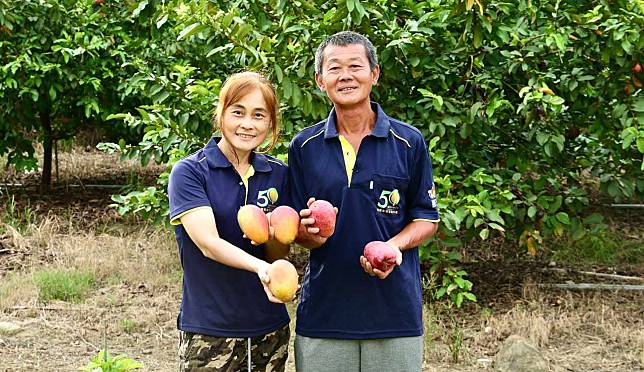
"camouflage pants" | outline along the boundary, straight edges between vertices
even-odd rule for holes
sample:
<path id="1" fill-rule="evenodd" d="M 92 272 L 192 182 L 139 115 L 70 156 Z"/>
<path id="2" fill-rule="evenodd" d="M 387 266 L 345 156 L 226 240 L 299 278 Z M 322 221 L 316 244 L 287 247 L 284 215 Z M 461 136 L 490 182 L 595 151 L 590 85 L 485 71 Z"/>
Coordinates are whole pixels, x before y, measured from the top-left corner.
<path id="1" fill-rule="evenodd" d="M 234 338 L 216 337 L 181 331 L 179 345 L 180 371 L 220 371 L 231 372 L 248 370 L 248 338 Z M 289 325 L 268 334 L 251 338 L 251 371 L 274 372 L 283 372 L 288 355 L 288 346 L 290 334 Z"/>

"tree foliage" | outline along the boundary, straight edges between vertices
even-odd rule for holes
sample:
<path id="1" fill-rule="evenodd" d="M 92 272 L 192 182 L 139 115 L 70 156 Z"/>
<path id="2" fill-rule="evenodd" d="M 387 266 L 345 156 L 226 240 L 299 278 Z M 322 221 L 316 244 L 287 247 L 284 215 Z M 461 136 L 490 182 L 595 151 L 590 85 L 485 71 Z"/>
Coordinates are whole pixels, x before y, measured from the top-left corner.
<path id="1" fill-rule="evenodd" d="M 103 143 L 102 148 L 143 160 L 171 164 L 203 145 L 212 133 L 211 116 L 222 80 L 229 74 L 243 69 L 263 70 L 276 84 L 282 105 L 283 139 L 274 152 L 284 158 L 289 140 L 300 129 L 325 118 L 331 103 L 314 85 L 314 51 L 323 38 L 342 29 L 364 33 L 377 47 L 382 76 L 372 95 L 391 116 L 410 123 L 422 131 L 432 154 L 442 220 L 439 233 L 441 246 L 453 246 L 471 240 L 503 235 L 514 238 L 533 253 L 547 236 L 566 234 L 577 240 L 603 226 L 601 217 L 587 212 L 596 200 L 636 200 L 644 194 L 644 98 L 641 93 L 644 7 L 641 1 L 611 0 L 568 2 L 553 0 L 484 1 L 478 0 L 379 0 L 373 1 L 345 0 L 149 1 L 133 2 L 129 9 L 139 28 L 149 32 L 149 37 L 137 39 L 141 48 L 132 56 L 127 79 L 121 79 L 117 90 L 122 101 L 137 102 L 136 110 L 124 110 L 110 117 L 142 134 L 142 142 Z M 167 213 L 166 172 L 156 186 L 114 198 L 122 211 L 162 216 Z"/>
<path id="2" fill-rule="evenodd" d="M 325 36 L 346 29 L 362 32 L 375 43 L 383 73 L 373 95 L 390 115 L 413 124 L 425 134 L 433 159 L 442 220 L 440 233 L 442 244 L 455 245 L 476 237 L 483 239 L 509 232 L 532 252 L 546 235 L 570 233 L 577 239 L 602 222 L 600 217 L 583 213 L 590 207 L 589 184 L 599 181 L 601 191 L 615 200 L 639 198 L 644 192 L 642 157 L 644 150 L 644 99 L 641 95 L 641 72 L 636 69 L 644 43 L 640 33 L 644 20 L 643 4 L 634 1 L 564 2 L 551 0 L 535 1 L 392 1 L 257 1 L 145 2 L 139 4 L 149 9 L 163 42 L 191 51 L 177 58 L 176 71 L 146 82 L 146 89 L 162 96 L 136 112 L 122 115 L 131 126 L 146 126 L 146 141 L 134 146 L 122 145 L 117 149 L 127 154 L 150 154 L 161 163 L 182 157 L 208 139 L 210 126 L 209 120 L 220 82 L 229 73 L 244 68 L 263 70 L 276 82 L 283 107 L 283 141 L 276 151 L 282 155 L 291 137 L 300 129 L 326 117 L 330 104 L 314 84 L 314 49 Z M 120 199 L 122 211 L 132 210 L 140 200 Z"/>
<path id="3" fill-rule="evenodd" d="M 9 164 L 13 164 L 19 169 L 34 169 L 38 167 L 34 153 L 34 141 L 42 142 L 45 154 L 42 169 L 41 191 L 48 192 L 51 182 L 52 145 L 56 140 L 71 138 L 76 134 L 79 128 L 104 119 L 109 113 L 124 110 L 115 90 L 120 80 L 125 78 L 120 68 L 128 53 L 127 48 L 134 25 L 127 22 L 128 13 L 126 4 L 105 6 L 99 1 L 48 0 L 44 1 L 31 0 L 19 1 L 0 0 L 0 115 L 0 126 L 2 133 L 0 140 L 0 155 L 7 154 Z"/>

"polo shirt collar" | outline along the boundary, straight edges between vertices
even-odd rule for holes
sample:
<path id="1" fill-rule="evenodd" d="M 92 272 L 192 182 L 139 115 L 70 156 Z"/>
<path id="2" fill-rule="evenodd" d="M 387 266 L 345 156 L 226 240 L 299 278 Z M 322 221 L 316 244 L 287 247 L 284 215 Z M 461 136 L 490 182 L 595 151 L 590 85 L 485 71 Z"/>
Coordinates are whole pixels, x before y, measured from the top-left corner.
<path id="1" fill-rule="evenodd" d="M 231 167 L 233 166 L 220 149 L 217 144 L 221 137 L 212 137 L 204 148 L 204 153 L 210 167 L 215 168 L 224 168 Z M 251 164 L 256 172 L 268 172 L 272 169 L 265 155 L 255 152 L 251 153 Z"/>
<path id="2" fill-rule="evenodd" d="M 390 127 L 389 119 L 382 109 L 378 103 L 371 101 L 371 108 L 376 114 L 376 120 L 375 125 L 371 133 L 372 136 L 386 138 L 388 135 Z M 334 107 L 331 111 L 327 119 L 325 126 L 325 130 L 324 137 L 325 139 L 337 137 L 339 136 L 336 125 L 336 112 Z"/>

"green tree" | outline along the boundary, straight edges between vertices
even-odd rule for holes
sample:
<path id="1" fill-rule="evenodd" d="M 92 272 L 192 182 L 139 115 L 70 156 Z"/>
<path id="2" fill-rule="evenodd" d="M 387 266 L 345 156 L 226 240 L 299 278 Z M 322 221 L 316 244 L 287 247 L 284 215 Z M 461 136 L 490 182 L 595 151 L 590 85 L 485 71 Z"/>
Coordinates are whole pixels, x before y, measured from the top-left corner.
<path id="1" fill-rule="evenodd" d="M 509 234 L 533 253 L 545 236 L 567 233 L 577 239 L 602 219 L 582 217 L 589 204 L 589 183 L 598 180 L 602 191 L 613 200 L 640 198 L 644 193 L 642 157 L 644 153 L 644 99 L 641 95 L 642 72 L 636 68 L 644 48 L 644 9 L 641 1 L 587 1 L 568 3 L 554 0 L 526 1 L 433 0 L 429 1 L 388 0 L 286 1 L 264 1 L 139 2 L 157 24 L 157 44 L 184 50 L 174 68 L 185 72 L 160 71 L 154 82 L 145 81 L 146 88 L 158 92 L 138 111 L 118 116 L 149 134 L 141 144 L 109 147 L 129 155 L 171 163 L 205 142 L 209 134 L 209 114 L 216 101 L 218 82 L 229 73 L 243 68 L 262 69 L 276 82 L 283 107 L 284 141 L 275 151 L 282 155 L 294 132 L 325 117 L 330 103 L 314 84 L 314 49 L 325 36 L 347 28 L 363 33 L 373 41 L 379 52 L 382 76 L 373 96 L 391 116 L 410 122 L 424 133 L 432 153 L 442 219 L 439 245 L 452 246 L 473 239 Z M 124 211 L 142 210 L 138 204 L 152 199 L 156 204 L 145 212 L 166 212 L 163 181 L 158 187 L 117 199 Z M 185 84 L 171 83 L 189 70 Z M 196 121 L 188 125 L 183 118 L 187 113 Z"/>
<path id="2" fill-rule="evenodd" d="M 34 141 L 42 143 L 44 154 L 40 190 L 47 193 L 51 188 L 52 150 L 54 141 L 73 137 L 80 127 L 99 122 L 113 110 L 122 110 L 116 88 L 122 77 L 120 68 L 128 54 L 125 49 L 131 42 L 131 36 L 126 32 L 128 15 L 127 2 L 78 1 L 67 0 L 25 1 L 0 0 L 0 107 L 0 127 L 3 133 L 0 139 L 0 155 L 8 154 L 8 163 L 14 165 L 19 169 L 36 169 L 38 164 L 34 155 Z"/>

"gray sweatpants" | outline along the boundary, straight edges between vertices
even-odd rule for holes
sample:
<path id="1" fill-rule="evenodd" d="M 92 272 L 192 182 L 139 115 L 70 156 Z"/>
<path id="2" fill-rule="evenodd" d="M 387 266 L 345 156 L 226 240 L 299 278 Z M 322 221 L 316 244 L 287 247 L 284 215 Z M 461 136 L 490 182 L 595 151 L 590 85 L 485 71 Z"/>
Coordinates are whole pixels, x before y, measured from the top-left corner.
<path id="1" fill-rule="evenodd" d="M 403 371 L 416 372 L 422 370 L 423 352 L 423 336 L 362 340 L 350 340 L 311 338 L 296 334 L 295 345 L 295 353 L 296 371 L 301 372 L 372 372 Z"/>

